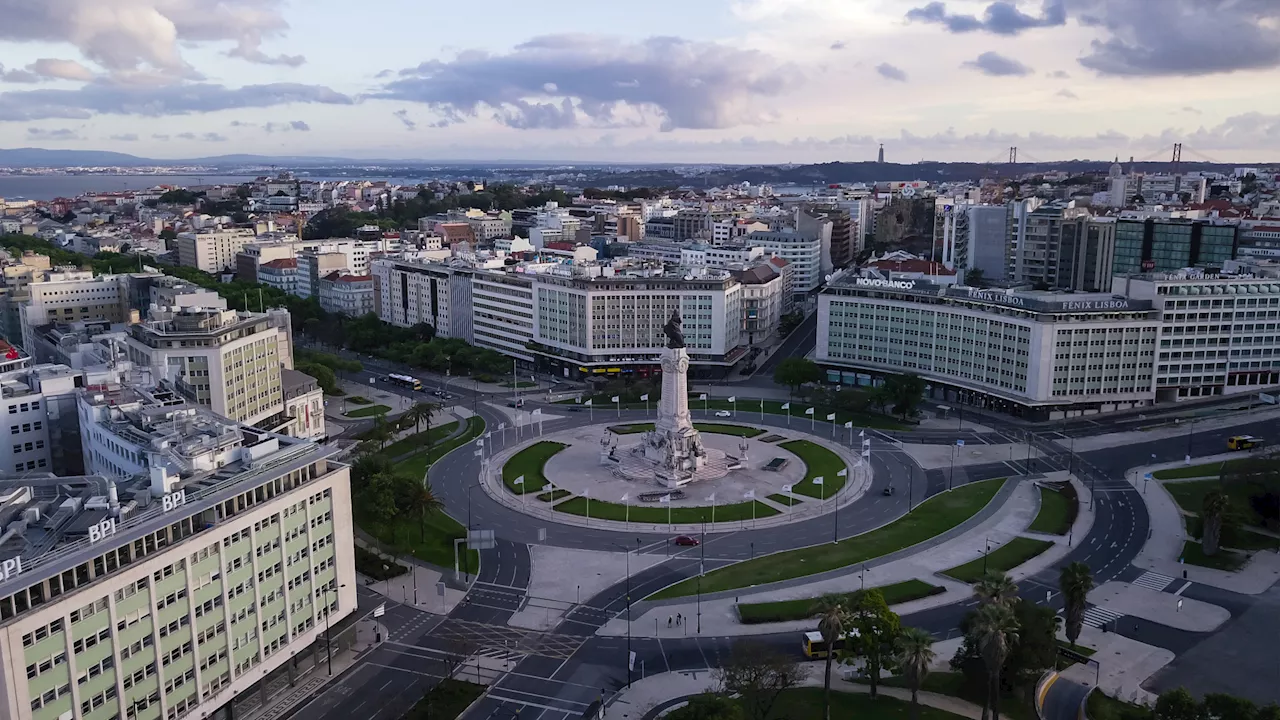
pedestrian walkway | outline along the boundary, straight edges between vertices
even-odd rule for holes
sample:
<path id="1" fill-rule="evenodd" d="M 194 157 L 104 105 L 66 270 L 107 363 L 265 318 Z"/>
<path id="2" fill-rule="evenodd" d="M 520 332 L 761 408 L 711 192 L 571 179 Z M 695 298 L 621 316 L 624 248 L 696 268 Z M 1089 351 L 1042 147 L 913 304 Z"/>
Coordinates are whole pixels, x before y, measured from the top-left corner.
<path id="1" fill-rule="evenodd" d="M 1103 610 L 1114 615 L 1128 615 L 1189 632 L 1212 632 L 1232 618 L 1229 611 L 1217 605 L 1168 593 L 1160 592 L 1129 583 L 1112 581 L 1093 589 L 1088 595 L 1088 601 L 1097 605 Z"/>
<path id="2" fill-rule="evenodd" d="M 377 581 L 361 576 L 363 583 L 372 590 L 394 601 L 427 612 L 447 615 L 465 597 L 467 589 L 455 587 L 442 571 L 411 556 L 396 556 L 393 561 L 410 568 L 411 572 L 385 581 Z M 378 546 L 369 539 L 361 529 L 356 529 L 355 544 L 376 553 L 382 553 Z"/>
<path id="3" fill-rule="evenodd" d="M 1105 626 L 1114 624 L 1114 623 L 1125 616 L 1121 613 L 1114 612 L 1098 606 L 1091 606 L 1086 609 L 1083 617 L 1085 626 L 1100 629 Z"/>
<path id="4" fill-rule="evenodd" d="M 1106 632 L 1087 624 L 1078 638 L 1078 645 L 1094 649 L 1090 663 L 1072 665 L 1061 673 L 1062 678 L 1092 687 L 1097 683 L 1102 692 L 1126 701 L 1149 705 L 1155 701 L 1155 695 L 1140 687 L 1144 682 L 1176 657 L 1172 651 L 1144 643 L 1114 632 Z M 1060 629 L 1059 638 L 1065 641 L 1065 635 Z"/>
<path id="5" fill-rule="evenodd" d="M 1175 578 L 1157 573 L 1151 572 L 1146 572 L 1134 581 L 1133 584 L 1159 592 L 1164 591 L 1170 584 L 1174 582 Z"/>
<path id="6" fill-rule="evenodd" d="M 328 658 L 320 658 L 291 679 L 286 672 L 267 680 L 267 687 L 239 695 L 235 702 L 236 717 L 242 720 L 275 720 L 286 715 L 311 698 L 325 686 L 361 661 L 362 657 L 377 645 L 380 637 L 386 638 L 386 628 L 370 619 L 360 619 L 348 630 L 356 634 L 349 646 L 334 638 L 334 648 L 330 665 Z M 262 697 L 265 702 L 255 705 L 245 699 L 252 700 L 254 694 Z"/>

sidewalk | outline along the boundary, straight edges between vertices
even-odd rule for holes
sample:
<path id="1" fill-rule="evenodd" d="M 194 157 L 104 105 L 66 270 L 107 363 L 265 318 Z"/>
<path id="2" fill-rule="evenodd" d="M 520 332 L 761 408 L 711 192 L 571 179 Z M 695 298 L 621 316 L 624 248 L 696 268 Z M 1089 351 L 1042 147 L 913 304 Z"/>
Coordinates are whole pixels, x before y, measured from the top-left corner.
<path id="1" fill-rule="evenodd" d="M 391 600 L 428 612 L 444 615 L 452 611 L 465 597 L 468 588 L 456 588 L 457 583 L 449 579 L 445 573 L 410 556 L 399 556 L 393 559 L 399 564 L 409 567 L 411 572 L 386 581 L 375 581 L 362 575 L 361 580 L 367 587 Z M 357 545 L 373 552 L 378 552 L 377 548 L 366 540 L 357 532 L 355 539 Z"/>
<path id="2" fill-rule="evenodd" d="M 989 539 L 993 550 L 1016 537 L 1029 535 L 1025 531 L 1039 510 L 1038 489 L 1032 482 L 1023 481 L 981 522 L 957 536 L 937 545 L 924 544 L 902 551 L 905 555 L 882 558 L 846 568 L 838 576 L 770 588 L 746 588 L 707 599 L 685 598 L 661 604 L 645 603 L 642 614 L 634 615 L 631 626 L 632 636 L 667 638 L 696 634 L 699 611 L 701 615 L 701 634 L 712 636 L 735 636 L 812 630 L 815 624 L 812 619 L 775 623 L 741 624 L 735 606 L 741 601 L 754 603 L 816 598 L 828 593 L 847 593 L 863 588 L 881 587 L 916 579 L 945 588 L 943 593 L 896 605 L 895 612 L 905 615 L 968 600 L 970 586 L 937 573 L 982 557 Z M 1056 545 L 1008 574 L 1016 581 L 1031 576 L 1056 562 L 1070 551 L 1067 537 L 1033 535 L 1037 538 L 1053 541 Z M 1072 532 L 1083 538 L 1093 521 L 1093 513 L 1088 508 L 1088 492 L 1078 481 L 1074 481 L 1084 501 Z M 614 617 L 596 633 L 602 635 L 625 635 L 627 631 L 626 617 Z M 689 620 L 679 627 L 666 628 L 666 619 L 679 613 Z"/>
<path id="3" fill-rule="evenodd" d="M 631 720 L 642 718 L 664 703 L 715 690 L 717 685 L 713 672 L 709 670 L 658 673 L 633 681 L 630 689 L 625 689 L 611 701 L 605 716 L 623 714 Z M 921 690 L 919 698 L 921 704 L 977 720 L 982 717 L 982 708 L 963 700 Z M 833 692 L 867 694 L 870 686 L 841 679 L 839 670 L 833 667 L 831 685 Z M 824 682 L 824 662 L 816 661 L 803 664 L 808 672 L 801 687 L 822 687 Z M 878 690 L 881 695 L 910 703 L 911 694 L 907 689 L 881 686 Z M 680 707 L 684 703 L 673 703 L 665 711 Z"/>
<path id="4" fill-rule="evenodd" d="M 1192 431 L 1196 434 L 1228 428 L 1246 423 L 1260 422 L 1266 420 L 1280 420 L 1280 407 L 1262 406 L 1263 410 L 1257 410 L 1247 414 L 1240 413 L 1175 424 L 1167 421 L 1153 420 L 1152 426 L 1138 430 L 1074 438 L 1074 452 L 1081 453 L 1102 449 L 1146 443 L 1157 440 L 1188 436 Z M 1239 453 L 1233 457 L 1242 457 Z M 1193 458 L 1193 465 L 1198 460 Z"/>
<path id="5" fill-rule="evenodd" d="M 1126 478 L 1141 493 L 1150 517 L 1150 536 L 1132 563 L 1137 567 L 1172 577 L 1184 579 L 1243 594 L 1257 595 L 1266 591 L 1280 579 L 1280 554 L 1267 551 L 1256 551 L 1242 569 L 1230 572 L 1180 563 L 1183 545 L 1187 538 L 1183 513 L 1162 482 L 1157 480 L 1144 481 L 1145 474 L 1164 469 L 1183 467 L 1186 463 L 1172 462 L 1134 468 L 1126 474 Z M 1237 458 L 1238 453 L 1192 459 L 1192 465 Z"/>
<path id="6" fill-rule="evenodd" d="M 379 623 L 362 619 L 355 623 L 355 641 L 349 648 L 341 649 L 337 642 L 332 657 L 332 673 L 330 673 L 328 659 L 322 656 L 310 667 L 303 671 L 290 682 L 286 674 L 267 680 L 267 685 L 257 691 L 270 700 L 257 706 L 245 708 L 252 702 L 245 702 L 245 693 L 238 697 L 236 703 L 236 716 L 242 720 L 272 720 L 286 716 L 305 703 L 315 694 L 359 662 L 362 656 L 376 645 L 379 633 L 384 641 L 388 634 L 387 629 Z"/>
<path id="7" fill-rule="evenodd" d="M 1061 677 L 1088 686 L 1093 686 L 1096 680 L 1102 691 L 1119 699 L 1149 705 L 1155 701 L 1156 695 L 1142 688 L 1141 684 L 1173 660 L 1175 656 L 1172 651 L 1143 643 L 1113 632 L 1105 633 L 1096 628 L 1085 625 L 1077 642 L 1083 646 L 1093 648 L 1096 652 L 1091 656 L 1095 663 L 1073 665 L 1061 672 Z M 1059 631 L 1059 639 L 1066 640 L 1065 632 Z"/>

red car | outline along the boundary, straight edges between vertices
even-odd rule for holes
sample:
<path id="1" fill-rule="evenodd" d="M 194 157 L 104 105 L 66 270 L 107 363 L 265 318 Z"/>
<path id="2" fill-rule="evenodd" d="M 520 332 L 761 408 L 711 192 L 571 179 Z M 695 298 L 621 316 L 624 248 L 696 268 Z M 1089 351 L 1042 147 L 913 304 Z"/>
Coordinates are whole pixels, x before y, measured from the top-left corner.
<path id="1" fill-rule="evenodd" d="M 683 535 L 674 538 L 674 544 L 677 546 L 686 546 L 691 547 L 699 545 L 699 540 L 691 536 Z"/>

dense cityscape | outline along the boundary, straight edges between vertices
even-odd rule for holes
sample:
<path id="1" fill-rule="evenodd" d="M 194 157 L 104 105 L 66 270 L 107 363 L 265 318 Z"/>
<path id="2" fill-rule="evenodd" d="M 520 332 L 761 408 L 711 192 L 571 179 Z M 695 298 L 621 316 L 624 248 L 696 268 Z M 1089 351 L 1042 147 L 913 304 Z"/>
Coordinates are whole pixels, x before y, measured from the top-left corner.
<path id="1" fill-rule="evenodd" d="M 654 2 L 641 13 L 605 5 L 470 8 L 354 7 L 262 0 L 14 3 L 0 6 L 0 401 L 11 435 L 0 449 L 0 714 L 15 720 L 867 720 L 1280 720 L 1275 653 L 1280 562 L 1280 165 L 1271 162 L 1280 109 L 1264 91 L 1280 72 L 1279 6 L 1244 2 L 1049 0 Z M 354 15 L 381 14 L 378 34 L 356 31 Z"/>

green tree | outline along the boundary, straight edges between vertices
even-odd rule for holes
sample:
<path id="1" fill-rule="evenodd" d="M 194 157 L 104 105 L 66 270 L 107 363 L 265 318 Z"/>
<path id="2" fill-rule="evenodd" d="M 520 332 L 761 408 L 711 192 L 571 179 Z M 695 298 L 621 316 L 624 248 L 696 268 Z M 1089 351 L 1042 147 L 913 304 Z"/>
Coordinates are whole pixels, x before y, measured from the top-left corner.
<path id="1" fill-rule="evenodd" d="M 169 242 L 177 239 L 177 232 L 173 228 L 167 227 L 160 231 L 158 238 L 163 241 Z"/>
<path id="2" fill-rule="evenodd" d="M 379 449 L 385 449 L 386 444 L 395 436 L 396 431 L 394 426 L 386 421 L 385 416 L 380 414 L 374 417 L 372 428 L 365 432 L 364 434 L 367 439 L 378 444 Z"/>
<path id="3" fill-rule="evenodd" d="M 983 717 L 987 717 L 988 708 L 994 720 L 999 720 L 999 700 L 1001 693 L 1001 674 L 1005 660 L 1018 636 L 1018 628 L 1017 621 L 1012 611 L 1007 605 L 999 603 L 990 603 L 980 607 L 975 614 L 972 632 L 987 672 L 987 698 L 984 704 Z"/>
<path id="4" fill-rule="evenodd" d="M 1059 584 L 1064 600 L 1065 632 L 1070 643 L 1074 647 L 1081 632 L 1086 608 L 1087 595 L 1094 588 L 1094 580 L 1088 566 L 1084 563 L 1076 561 L 1064 566 L 1060 573 Z"/>
<path id="5" fill-rule="evenodd" d="M 1006 574 L 993 571 L 987 573 L 977 582 L 973 586 L 974 593 L 983 605 L 994 604 L 1009 606 L 1016 599 L 1018 587 Z"/>
<path id="6" fill-rule="evenodd" d="M 356 499 L 358 510 L 362 516 L 378 523 L 384 523 L 393 519 L 398 511 L 396 504 L 396 490 L 397 480 L 395 475 L 388 473 L 379 473 L 369 479 L 364 489 Z"/>
<path id="7" fill-rule="evenodd" d="M 791 357 L 781 361 L 775 369 L 773 379 L 775 383 L 788 386 L 790 398 L 803 384 L 820 382 L 823 378 L 823 373 L 820 367 L 810 359 L 799 357 Z"/>
<path id="8" fill-rule="evenodd" d="M 742 720 L 743 716 L 742 707 L 732 699 L 723 695 L 711 693 L 705 693 L 690 698 L 684 706 L 672 711 L 664 716 L 668 720 Z"/>
<path id="9" fill-rule="evenodd" d="M 1225 720 L 1254 720 L 1258 717 L 1259 709 L 1252 701 L 1246 699 L 1220 693 L 1209 693 L 1204 696 L 1202 706 L 1204 715 L 1209 718 Z"/>
<path id="10" fill-rule="evenodd" d="M 1056 637 L 1060 621 L 1054 610 L 1023 599 L 1018 599 L 1011 605 L 1018 628 L 1017 638 L 1011 645 L 1002 672 L 1006 689 L 1022 687 L 1055 666 L 1058 656 L 1058 643 Z"/>
<path id="11" fill-rule="evenodd" d="M 382 474 L 389 475 L 393 473 L 393 467 L 389 458 L 379 454 L 362 454 L 352 463 L 350 475 L 353 495 L 362 491 L 373 477 Z"/>
<path id="12" fill-rule="evenodd" d="M 904 374 L 902 375 L 891 375 L 885 378 L 884 383 L 893 402 L 893 412 L 905 420 L 910 415 L 914 414 L 923 398 L 925 387 L 925 380 L 914 374 Z"/>
<path id="13" fill-rule="evenodd" d="M 1154 720 L 1206 720 L 1202 707 L 1185 688 L 1177 688 L 1160 694 L 1155 704 L 1153 714 Z"/>
<path id="14" fill-rule="evenodd" d="M 988 286 L 984 271 L 978 268 L 965 270 L 964 275 L 964 281 L 965 285 L 975 288 L 984 288 Z"/>
<path id="15" fill-rule="evenodd" d="M 420 540 L 425 540 L 425 530 L 427 516 L 443 509 L 444 504 L 433 492 L 430 484 L 424 481 L 414 481 L 401 502 L 404 511 L 417 515 L 420 523 Z"/>
<path id="16" fill-rule="evenodd" d="M 839 594 L 828 594 L 819 599 L 815 605 L 814 611 L 819 617 L 818 629 L 828 649 L 825 660 L 824 674 L 823 715 L 824 720 L 830 720 L 830 685 L 833 660 L 836 654 L 833 649 L 837 641 L 844 637 L 850 619 L 846 596 Z"/>
<path id="17" fill-rule="evenodd" d="M 912 719 L 919 720 L 920 712 L 918 694 L 930 667 L 935 658 L 933 647 L 934 638 L 928 632 L 916 627 L 903 628 L 895 643 L 897 665 L 905 675 L 912 697 Z"/>
<path id="18" fill-rule="evenodd" d="M 1217 554 L 1220 548 L 1224 519 L 1230 509 L 1230 502 L 1228 496 L 1220 489 L 1215 489 L 1204 496 L 1201 515 L 1202 525 L 1202 543 L 1203 551 L 1206 556 L 1212 556 Z"/>
<path id="19" fill-rule="evenodd" d="M 411 406 L 399 419 L 399 423 L 402 428 L 412 426 L 416 432 L 419 432 L 422 424 L 425 423 L 429 426 L 438 407 L 430 403 L 418 402 Z"/>
<path id="20" fill-rule="evenodd" d="M 851 628 L 856 631 L 856 636 L 849 639 L 847 648 L 863 660 L 870 687 L 870 696 L 876 698 L 881 673 L 893 651 L 893 645 L 901 630 L 900 617 L 889 608 L 881 591 L 876 588 L 858 593 L 849 611 Z"/>
<path id="21" fill-rule="evenodd" d="M 798 686 L 806 678 L 807 670 L 789 654 L 782 653 L 770 646 L 753 641 L 739 641 L 732 646 L 728 659 L 712 673 L 721 693 L 737 695 L 748 717 L 752 720 L 765 720 L 770 717 L 781 694 Z"/>

